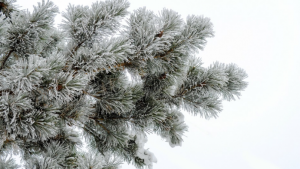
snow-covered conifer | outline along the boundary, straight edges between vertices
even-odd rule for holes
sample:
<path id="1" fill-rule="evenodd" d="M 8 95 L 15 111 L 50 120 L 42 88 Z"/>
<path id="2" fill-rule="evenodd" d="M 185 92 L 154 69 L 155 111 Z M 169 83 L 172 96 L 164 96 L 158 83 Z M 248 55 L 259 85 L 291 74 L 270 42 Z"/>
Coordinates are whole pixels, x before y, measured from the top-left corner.
<path id="1" fill-rule="evenodd" d="M 184 114 L 189 113 L 207 118 L 216 117 L 221 110 L 221 100 L 234 100 L 247 85 L 244 80 L 247 76 L 244 70 L 233 64 L 224 64 L 217 62 L 208 67 L 203 67 L 200 59 L 195 56 L 198 51 L 203 49 L 208 39 L 214 36 L 213 26 L 209 18 L 191 15 L 184 19 L 175 11 L 164 9 L 157 14 L 144 8 L 140 8 L 130 13 L 128 12 L 129 2 L 125 0 L 113 0 L 99 1 L 87 6 L 78 6 L 70 5 L 62 15 L 64 19 L 58 29 L 54 27 L 54 17 L 60 11 L 52 2 L 43 0 L 35 6 L 33 12 L 19 10 L 14 0 L 0 0 L 0 168 L 15 168 L 19 167 L 10 156 L 11 152 L 19 154 L 24 161 L 23 167 L 39 169 L 53 168 L 64 169 L 73 168 L 84 169 L 88 168 L 111 169 L 118 168 L 123 161 L 131 163 L 138 168 L 152 168 L 157 159 L 144 145 L 147 140 L 147 134 L 152 133 L 159 135 L 169 143 L 171 147 L 182 145 L 184 133 L 188 128 L 184 120 Z M 80 147 L 86 144 L 89 151 L 85 153 Z M 126 24 L 121 24 L 127 15 Z"/>

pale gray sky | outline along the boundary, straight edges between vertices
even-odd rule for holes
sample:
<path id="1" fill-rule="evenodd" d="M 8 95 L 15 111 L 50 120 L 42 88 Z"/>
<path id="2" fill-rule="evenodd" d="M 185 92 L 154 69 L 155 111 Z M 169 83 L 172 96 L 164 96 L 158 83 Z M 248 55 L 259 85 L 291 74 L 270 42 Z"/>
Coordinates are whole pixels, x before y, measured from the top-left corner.
<path id="1" fill-rule="evenodd" d="M 189 14 L 202 15 L 209 17 L 214 25 L 215 37 L 210 39 L 205 49 L 198 54 L 206 65 L 218 61 L 225 63 L 235 63 L 247 71 L 249 86 L 242 94 L 240 100 L 229 102 L 224 102 L 224 109 L 217 119 L 206 120 L 186 114 L 185 118 L 189 128 L 182 146 L 173 148 L 156 136 L 150 136 L 146 145 L 157 157 L 158 163 L 154 165 L 154 169 L 300 169 L 300 116 L 299 112 L 300 80 L 300 0 L 190 0 L 129 0 L 131 4 L 130 10 L 145 6 L 151 10 L 158 11 L 165 7 L 177 11 L 185 17 Z M 53 0 L 59 7 L 61 11 L 67 8 L 68 3 L 89 5 L 95 0 Z M 18 4 L 25 8 L 31 8 L 39 0 L 18 0 Z M 124 165 L 123 169 L 135 169 L 129 165 Z"/>

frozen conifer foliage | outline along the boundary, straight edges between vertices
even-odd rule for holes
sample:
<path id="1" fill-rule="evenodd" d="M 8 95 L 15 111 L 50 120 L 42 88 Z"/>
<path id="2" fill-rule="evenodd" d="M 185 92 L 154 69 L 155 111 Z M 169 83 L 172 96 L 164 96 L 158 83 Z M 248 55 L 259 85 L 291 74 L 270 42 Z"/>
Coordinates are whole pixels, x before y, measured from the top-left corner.
<path id="1" fill-rule="evenodd" d="M 147 139 L 147 134 L 152 133 L 159 135 L 173 147 L 181 145 L 183 141 L 182 136 L 187 129 L 183 113 L 189 113 L 207 118 L 216 118 L 221 110 L 221 100 L 234 100 L 247 85 L 244 80 L 247 76 L 244 70 L 233 64 L 214 63 L 208 67 L 203 67 L 200 59 L 195 56 L 199 49 L 203 49 L 208 39 L 214 35 L 212 23 L 207 17 L 191 15 L 184 19 L 175 11 L 164 9 L 157 14 L 144 8 L 128 13 L 129 2 L 125 0 L 109 0 L 96 2 L 88 6 L 79 6 L 69 5 L 67 9 L 61 13 L 64 19 L 59 28 L 54 27 L 54 17 L 60 10 L 50 1 L 42 1 L 35 6 L 33 11 L 19 10 L 14 0 L 0 0 L 0 140 L 0 168 L 17 168 L 18 163 L 11 158 L 11 152 L 19 154 L 24 161 L 20 167 L 39 169 L 54 168 L 61 169 L 78 168 L 109 169 L 118 168 L 122 162 L 128 162 L 139 168 L 151 168 L 157 160 L 151 150 L 144 146 Z M 82 144 L 87 143 L 88 151 L 81 149 Z M 127 21 L 126 25 L 121 25 L 123 19 Z"/>

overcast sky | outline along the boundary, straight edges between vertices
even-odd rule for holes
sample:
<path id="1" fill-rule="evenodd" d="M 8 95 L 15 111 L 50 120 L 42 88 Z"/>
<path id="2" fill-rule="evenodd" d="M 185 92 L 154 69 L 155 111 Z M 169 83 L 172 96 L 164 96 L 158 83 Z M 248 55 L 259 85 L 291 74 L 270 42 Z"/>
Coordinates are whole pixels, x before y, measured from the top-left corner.
<path id="1" fill-rule="evenodd" d="M 249 82 L 248 88 L 243 92 L 239 101 L 224 102 L 223 110 L 217 119 L 207 120 L 187 114 L 185 116 L 186 122 L 189 126 L 189 130 L 186 134 L 185 140 L 181 147 L 172 148 L 157 136 L 149 136 L 146 146 L 158 158 L 158 163 L 154 165 L 154 169 L 300 169 L 300 116 L 299 112 L 300 80 L 300 0 L 294 0 L 161 0 L 129 0 L 131 4 L 130 11 L 145 6 L 149 9 L 157 12 L 165 7 L 177 11 L 185 18 L 188 14 L 203 15 L 210 18 L 214 25 L 215 37 L 208 40 L 206 47 L 199 54 L 206 66 L 216 61 L 227 63 L 235 63 L 247 71 L 249 77 L 245 80 Z M 62 12 L 67 7 L 68 3 L 89 5 L 95 0 L 53 0 Z M 39 0 L 18 0 L 18 4 L 23 8 L 31 8 Z M 122 169 L 135 169 L 129 165 L 124 165 Z M 61 22 L 59 17 L 56 22 Z"/>

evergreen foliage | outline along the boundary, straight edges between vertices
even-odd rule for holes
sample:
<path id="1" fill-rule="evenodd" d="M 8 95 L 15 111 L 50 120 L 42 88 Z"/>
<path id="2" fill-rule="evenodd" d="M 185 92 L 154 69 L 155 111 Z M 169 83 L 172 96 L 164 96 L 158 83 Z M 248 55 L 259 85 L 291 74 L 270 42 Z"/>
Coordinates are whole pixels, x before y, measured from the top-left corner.
<path id="1" fill-rule="evenodd" d="M 234 64 L 224 64 L 216 62 L 207 68 L 203 67 L 200 59 L 195 56 L 198 51 L 204 49 L 207 39 L 214 36 L 212 24 L 207 17 L 190 15 L 184 21 L 178 13 L 164 8 L 158 15 L 142 7 L 129 14 L 128 10 L 129 4 L 126 0 L 108 0 L 93 3 L 90 7 L 69 5 L 66 11 L 62 13 L 64 19 L 58 30 L 53 26 L 54 18 L 59 9 L 50 1 L 41 1 L 32 12 L 20 10 L 14 5 L 15 0 L 0 0 L 0 148 L 0 168 L 14 168 L 18 167 L 8 154 L 12 152 L 19 153 L 24 160 L 24 168 L 44 169 L 83 168 L 113 169 L 119 167 L 122 161 L 131 163 L 138 168 L 152 168 L 156 158 L 150 151 L 144 148 L 148 133 L 158 134 L 173 147 L 183 143 L 182 135 L 187 129 L 184 119 L 183 111 L 208 118 L 217 117 L 221 109 L 221 100 L 234 100 L 247 85 L 244 80 L 247 76 L 245 72 Z M 81 152 L 83 137 L 89 148 L 89 153 Z M 126 26 L 121 25 L 121 21 L 128 15 Z"/>

